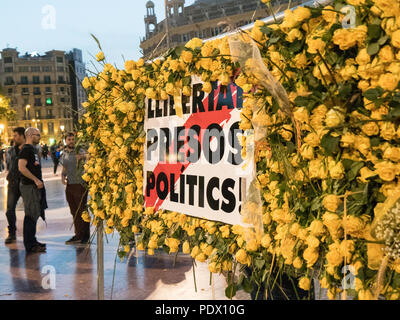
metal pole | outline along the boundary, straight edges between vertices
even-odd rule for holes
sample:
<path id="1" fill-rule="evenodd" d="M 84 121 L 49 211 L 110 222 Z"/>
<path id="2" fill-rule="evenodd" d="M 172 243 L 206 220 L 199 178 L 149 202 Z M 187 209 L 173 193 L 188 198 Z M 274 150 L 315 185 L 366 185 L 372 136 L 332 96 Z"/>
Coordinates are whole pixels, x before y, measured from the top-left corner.
<path id="1" fill-rule="evenodd" d="M 166 0 L 164 1 L 165 7 L 165 27 L 166 31 L 167 45 L 167 49 L 171 48 L 170 47 L 170 43 L 169 28 L 168 13 L 169 15 L 168 8 L 167 4 L 168 0 Z"/>
<path id="2" fill-rule="evenodd" d="M 104 300 L 104 250 L 103 235 L 104 237 L 103 221 L 100 221 L 97 226 L 97 286 L 98 300 Z"/>

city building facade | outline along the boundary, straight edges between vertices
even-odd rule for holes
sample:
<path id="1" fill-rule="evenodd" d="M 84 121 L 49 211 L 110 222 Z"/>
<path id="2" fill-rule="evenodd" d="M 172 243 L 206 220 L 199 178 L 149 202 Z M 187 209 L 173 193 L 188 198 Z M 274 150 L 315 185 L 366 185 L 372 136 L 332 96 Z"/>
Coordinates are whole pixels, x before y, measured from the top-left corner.
<path id="1" fill-rule="evenodd" d="M 82 50 L 75 48 L 66 55 L 68 59 L 70 68 L 70 76 L 72 88 L 71 93 L 72 97 L 73 121 L 74 125 L 76 125 L 84 112 L 82 105 L 83 102 L 87 101 L 87 94 L 85 90 L 82 86 L 82 82 L 87 75 L 86 72 L 86 66 L 83 60 Z"/>
<path id="2" fill-rule="evenodd" d="M 203 39 L 214 37 L 220 34 L 246 25 L 263 18 L 270 16 L 271 13 L 266 6 L 259 0 L 196 0 L 194 4 L 185 7 L 185 0 L 166 0 L 166 7 L 168 28 L 165 20 L 158 22 L 153 1 L 148 1 L 146 4 L 147 13 L 144 19 L 146 35 L 142 40 L 140 45 L 142 49 L 144 59 L 150 59 L 155 58 L 167 51 L 169 41 L 169 49 L 186 43 L 192 38 L 197 37 Z M 272 0 L 271 3 L 274 12 L 284 11 L 288 6 L 290 0 Z M 302 0 L 295 0 L 290 2 L 291 7 L 300 4 Z"/>
<path id="3" fill-rule="evenodd" d="M 57 50 L 47 51 L 45 55 L 31 54 L 20 55 L 16 49 L 8 48 L 0 51 L 0 86 L 2 93 L 11 99 L 11 108 L 16 111 L 16 118 L 8 123 L 7 133 L 8 137 L 12 137 L 12 129 L 19 126 L 26 127 L 36 127 L 42 132 L 42 143 L 50 143 L 61 140 L 63 133 L 74 130 L 77 119 L 74 115 L 85 98 L 79 88 L 80 82 L 75 78 L 83 79 L 81 75 L 85 73 L 81 50 L 75 49 L 68 54 L 63 51 Z"/>

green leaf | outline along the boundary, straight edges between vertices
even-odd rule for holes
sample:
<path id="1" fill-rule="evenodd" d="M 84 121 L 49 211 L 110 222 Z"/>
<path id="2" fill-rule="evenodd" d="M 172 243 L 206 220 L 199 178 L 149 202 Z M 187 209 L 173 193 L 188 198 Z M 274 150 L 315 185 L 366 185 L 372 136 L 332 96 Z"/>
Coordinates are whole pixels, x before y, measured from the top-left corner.
<path id="1" fill-rule="evenodd" d="M 375 40 L 373 39 L 378 39 L 380 37 L 381 33 L 382 29 L 381 31 L 380 25 L 374 24 L 370 24 L 368 27 L 368 33 L 367 33 L 370 39 Z"/>
<path id="2" fill-rule="evenodd" d="M 350 181 L 354 180 L 357 176 L 362 167 L 364 167 L 364 162 L 354 162 L 352 165 L 350 170 L 347 175 L 348 176 L 348 180 Z"/>
<path id="3" fill-rule="evenodd" d="M 242 283 L 242 287 L 245 292 L 250 293 L 253 291 L 253 286 L 251 282 L 246 278 L 245 277 Z"/>
<path id="4" fill-rule="evenodd" d="M 371 56 L 377 54 L 379 52 L 380 46 L 377 42 L 373 42 L 375 43 L 370 43 L 367 49 L 368 54 Z"/>
<path id="5" fill-rule="evenodd" d="M 265 260 L 261 259 L 255 259 L 255 264 L 256 268 L 261 269 L 262 269 L 265 264 Z"/>
<path id="6" fill-rule="evenodd" d="M 325 135 L 324 135 L 322 139 L 321 140 L 321 146 L 324 148 L 327 155 L 332 155 L 338 152 L 339 150 L 340 136 L 336 137 L 331 136 L 329 133 Z"/>
<path id="7" fill-rule="evenodd" d="M 226 288 L 225 293 L 225 294 L 228 299 L 232 299 L 236 294 L 236 286 L 235 284 L 231 284 Z"/>
<path id="8" fill-rule="evenodd" d="M 384 90 L 380 87 L 375 87 L 377 88 L 367 90 L 364 94 L 364 97 L 371 101 L 375 101 L 379 99 L 382 95 L 384 92 Z"/>
<path id="9" fill-rule="evenodd" d="M 389 38 L 387 35 L 382 36 L 378 41 L 378 44 L 382 46 L 383 45 L 384 45 Z"/>

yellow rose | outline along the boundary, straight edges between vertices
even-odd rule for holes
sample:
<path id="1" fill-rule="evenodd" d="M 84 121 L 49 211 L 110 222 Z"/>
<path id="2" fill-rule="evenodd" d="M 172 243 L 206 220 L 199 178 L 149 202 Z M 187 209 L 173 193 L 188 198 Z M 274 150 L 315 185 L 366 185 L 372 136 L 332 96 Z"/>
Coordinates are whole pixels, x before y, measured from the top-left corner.
<path id="1" fill-rule="evenodd" d="M 389 63 L 393 61 L 395 57 L 391 46 L 387 45 L 382 48 L 381 49 L 379 53 L 379 57 L 381 61 L 385 63 Z"/>
<path id="2" fill-rule="evenodd" d="M 296 257 L 293 262 L 293 266 L 297 269 L 300 269 L 302 267 L 303 263 L 300 257 Z"/>
<path id="3" fill-rule="evenodd" d="M 367 180 L 368 178 L 376 175 L 376 173 L 368 168 L 367 167 L 363 167 L 360 171 L 360 175 L 359 179 L 363 182 L 365 183 L 369 182 Z"/>
<path id="4" fill-rule="evenodd" d="M 344 121 L 344 114 L 342 110 L 336 107 L 334 108 L 329 110 L 327 114 L 326 115 L 325 122 L 328 127 L 335 127 L 341 125 Z"/>
<path id="5" fill-rule="evenodd" d="M 307 243 L 308 247 L 313 248 L 314 248 L 314 249 L 319 247 L 320 243 L 320 242 L 315 236 L 311 235 L 309 236 L 308 236 L 306 240 L 306 245 Z"/>
<path id="6" fill-rule="evenodd" d="M 399 162 L 400 160 L 400 148 L 393 147 L 389 147 L 384 151 L 383 158 L 389 160 L 393 161 L 394 162 Z"/>
<path id="7" fill-rule="evenodd" d="M 336 163 L 333 159 L 332 161 L 329 161 L 329 172 L 332 179 L 342 179 L 344 176 L 344 168 L 341 162 Z"/>
<path id="8" fill-rule="evenodd" d="M 382 74 L 379 79 L 379 86 L 385 90 L 389 91 L 393 91 L 397 88 L 399 81 L 398 77 L 397 77 L 391 73 L 384 73 L 386 74 Z"/>
<path id="9" fill-rule="evenodd" d="M 184 50 L 181 55 L 181 57 L 185 63 L 191 63 L 193 59 L 193 55 L 191 51 L 185 50 Z"/>
<path id="10" fill-rule="evenodd" d="M 212 84 L 209 82 L 204 82 L 202 88 L 203 91 L 207 93 L 210 93 L 212 90 Z"/>
<path id="11" fill-rule="evenodd" d="M 343 227 L 345 232 L 355 237 L 360 236 L 363 234 L 365 226 L 365 221 L 361 218 L 350 215 L 348 215 L 343 221 Z"/>
<path id="12" fill-rule="evenodd" d="M 363 289 L 358 292 L 358 299 L 361 300 L 375 300 L 374 296 L 371 291 L 370 289 Z"/>
<path id="13" fill-rule="evenodd" d="M 357 43 L 357 39 L 355 38 L 350 30 L 342 28 L 340 28 L 335 31 L 332 39 L 334 44 L 338 45 L 341 50 L 346 50 L 356 45 Z"/>
<path id="14" fill-rule="evenodd" d="M 326 195 L 323 200 L 323 204 L 326 209 L 331 212 L 336 212 L 337 209 L 341 203 L 341 199 L 336 196 L 337 195 L 329 194 L 331 195 Z"/>
<path id="15" fill-rule="evenodd" d="M 374 122 L 368 122 L 362 126 L 362 130 L 367 136 L 371 136 L 378 135 L 379 133 L 379 126 Z"/>
<path id="16" fill-rule="evenodd" d="M 188 241 L 185 241 L 182 246 L 182 252 L 185 254 L 189 254 L 190 252 L 190 245 Z"/>
<path id="17" fill-rule="evenodd" d="M 305 143 L 305 144 L 302 145 L 300 149 L 300 153 L 303 158 L 308 160 L 312 160 L 314 157 L 314 152 L 313 147 Z"/>
<path id="18" fill-rule="evenodd" d="M 302 277 L 299 281 L 299 287 L 302 289 L 307 291 L 310 290 L 311 281 L 310 280 L 308 277 Z"/>
<path id="19" fill-rule="evenodd" d="M 346 133 L 342 135 L 341 140 L 341 146 L 344 147 L 348 147 L 354 144 L 356 140 L 356 136 L 354 134 L 348 133 Z"/>
<path id="20" fill-rule="evenodd" d="M 308 123 L 309 119 L 309 117 L 308 110 L 304 107 L 297 107 L 293 113 L 294 118 L 300 122 L 303 123 Z"/>
<path id="21" fill-rule="evenodd" d="M 343 257 L 341 254 L 340 249 L 340 245 L 338 242 L 332 243 L 334 244 L 329 245 L 329 250 L 327 254 L 326 253 L 326 258 L 329 264 L 333 266 L 339 266 L 343 261 Z"/>
<path id="22" fill-rule="evenodd" d="M 346 257 L 348 263 L 351 259 L 353 251 L 354 253 L 355 248 L 355 244 L 353 240 L 345 240 L 340 243 L 340 248 L 341 254 L 345 257 Z"/>
<path id="23" fill-rule="evenodd" d="M 292 139 L 293 135 L 292 131 L 293 131 L 292 127 L 289 125 L 283 125 L 281 131 L 280 129 L 279 133 L 282 137 L 284 140 L 289 141 Z"/>
<path id="24" fill-rule="evenodd" d="M 103 52 L 99 52 L 96 56 L 97 61 L 102 61 L 106 58 L 105 57 Z"/>
<path id="25" fill-rule="evenodd" d="M 326 212 L 322 217 L 324 225 L 326 226 L 333 239 L 337 239 L 339 237 L 340 233 L 340 228 L 342 224 L 342 221 L 338 215 L 334 213 Z"/>
<path id="26" fill-rule="evenodd" d="M 293 11 L 294 19 L 295 17 L 296 21 L 300 22 L 307 19 L 311 17 L 311 13 L 309 9 L 304 7 L 299 7 Z"/>
<path id="27" fill-rule="evenodd" d="M 316 248 L 307 247 L 304 251 L 303 253 L 303 257 L 304 259 L 307 263 L 307 267 L 309 268 L 313 266 L 316 262 L 318 259 L 319 255 L 318 250 L 314 249 Z"/>
<path id="28" fill-rule="evenodd" d="M 246 265 L 244 264 L 250 265 L 251 261 L 247 254 L 245 250 L 241 249 L 236 253 L 235 257 L 238 262 L 244 265 Z"/>
<path id="29" fill-rule="evenodd" d="M 400 48 L 400 29 L 392 33 L 391 40 L 393 46 L 397 48 Z"/>
<path id="30" fill-rule="evenodd" d="M 201 39 L 194 37 L 196 38 L 193 38 L 184 46 L 193 50 L 195 50 L 197 48 L 201 48 L 203 44 L 203 41 Z"/>
<path id="31" fill-rule="evenodd" d="M 286 39 L 287 41 L 292 43 L 293 42 L 296 40 L 298 40 L 302 39 L 303 35 L 301 31 L 298 29 L 293 29 L 287 34 Z"/>
<path id="32" fill-rule="evenodd" d="M 317 54 L 318 50 L 321 54 L 322 53 L 325 51 L 326 43 L 320 38 L 312 39 L 314 38 L 309 38 L 307 41 L 307 43 L 308 47 L 307 52 L 313 54 Z"/>
<path id="33" fill-rule="evenodd" d="M 388 182 L 393 181 L 398 173 L 398 167 L 394 164 L 392 162 L 386 161 L 382 161 L 382 162 L 375 164 L 376 173 L 378 174 L 381 179 Z"/>
<path id="34" fill-rule="evenodd" d="M 371 57 L 368 53 L 366 48 L 364 48 L 360 50 L 356 58 L 356 62 L 360 65 L 365 65 L 371 62 Z"/>
<path id="35" fill-rule="evenodd" d="M 310 230 L 311 235 L 316 236 L 320 236 L 324 234 L 325 232 L 325 230 L 323 222 L 319 220 L 313 220 L 308 229 Z"/>
<path id="36" fill-rule="evenodd" d="M 389 122 L 385 122 L 381 124 L 380 125 L 380 134 L 384 139 L 389 141 L 395 138 L 396 134 L 396 132 L 394 124 Z"/>
<path id="37" fill-rule="evenodd" d="M 270 246 L 271 242 L 271 238 L 269 234 L 265 234 L 261 240 L 261 243 L 262 247 L 267 248 Z"/>

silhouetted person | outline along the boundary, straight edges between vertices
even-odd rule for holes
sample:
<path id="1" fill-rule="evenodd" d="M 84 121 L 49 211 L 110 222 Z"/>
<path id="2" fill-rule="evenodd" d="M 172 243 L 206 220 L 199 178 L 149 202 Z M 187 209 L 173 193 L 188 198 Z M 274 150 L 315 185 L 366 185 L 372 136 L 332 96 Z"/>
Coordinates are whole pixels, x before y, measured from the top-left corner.
<path id="1" fill-rule="evenodd" d="M 25 143 L 25 129 L 22 127 L 18 127 L 13 130 L 13 140 L 15 145 L 11 147 L 8 151 L 9 162 L 8 167 L 8 173 L 6 178 L 8 182 L 7 191 L 7 206 L 6 215 L 8 223 L 8 236 L 5 240 L 5 244 L 10 244 L 16 241 L 16 207 L 19 199 L 21 195 L 19 186 L 20 182 L 20 173 L 18 169 L 18 158 L 20 151 Z"/>
<path id="2" fill-rule="evenodd" d="M 27 252 L 46 252 L 46 245 L 38 242 L 36 238 L 36 225 L 40 215 L 44 220 L 44 209 L 48 208 L 45 202 L 45 195 L 40 162 L 39 155 L 35 150 L 34 146 L 38 144 L 40 140 L 40 131 L 35 128 L 29 128 L 25 130 L 26 143 L 21 150 L 19 157 L 18 167 L 21 175 L 20 189 L 24 204 L 25 213 L 23 234 L 24 236 L 24 245 Z"/>

